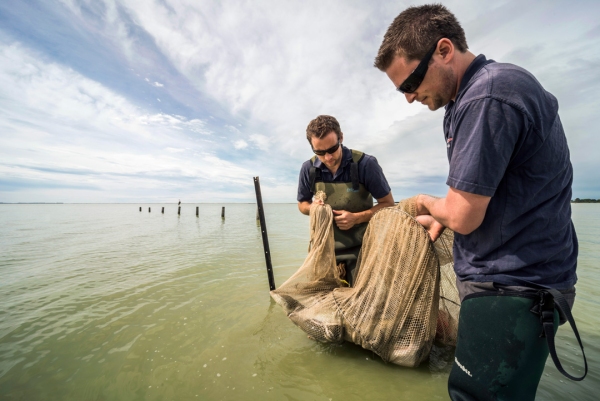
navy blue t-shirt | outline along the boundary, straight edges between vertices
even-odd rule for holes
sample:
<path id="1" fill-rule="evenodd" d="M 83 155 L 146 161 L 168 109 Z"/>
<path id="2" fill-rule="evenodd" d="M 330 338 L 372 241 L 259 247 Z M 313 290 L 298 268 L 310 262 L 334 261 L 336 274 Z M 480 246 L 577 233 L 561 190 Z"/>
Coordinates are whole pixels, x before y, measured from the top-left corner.
<path id="1" fill-rule="evenodd" d="M 381 199 L 390 193 L 390 187 L 375 157 L 366 154 L 358 164 L 359 182 L 364 185 L 366 190 L 376 199 Z M 322 181 L 326 183 L 337 182 L 351 182 L 351 170 L 350 165 L 352 161 L 352 154 L 351 150 L 342 145 L 342 161 L 340 166 L 334 176 L 324 164 L 317 157 L 314 164 L 315 167 L 321 170 L 321 175 Z M 309 172 L 312 165 L 311 160 L 307 160 L 302 166 L 300 172 L 297 198 L 298 202 L 311 201 L 314 195 L 310 185 Z"/>
<path id="2" fill-rule="evenodd" d="M 518 66 L 495 62 L 480 55 L 469 66 L 463 78 L 455 101 L 447 105 L 444 120 L 444 130 L 450 167 L 447 185 L 459 190 L 491 197 L 484 219 L 480 227 L 468 235 L 455 234 L 454 252 L 455 270 L 459 279 L 480 282 L 491 281 L 505 285 L 549 287 L 561 290 L 572 287 L 577 281 L 576 272 L 578 244 L 571 216 L 571 188 L 573 173 L 566 139 L 558 113 L 558 103 L 555 97 L 543 89 L 533 75 Z"/>

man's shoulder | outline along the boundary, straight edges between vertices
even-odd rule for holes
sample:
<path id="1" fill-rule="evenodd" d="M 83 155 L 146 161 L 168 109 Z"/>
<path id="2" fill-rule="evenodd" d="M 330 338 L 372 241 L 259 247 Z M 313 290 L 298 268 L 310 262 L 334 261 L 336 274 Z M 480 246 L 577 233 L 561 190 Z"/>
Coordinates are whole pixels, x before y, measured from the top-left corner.
<path id="1" fill-rule="evenodd" d="M 310 169 L 313 165 L 313 160 L 311 159 L 309 159 L 304 162 L 303 163 L 300 170 L 303 174 L 304 172 L 308 173 Z"/>
<path id="2" fill-rule="evenodd" d="M 366 168 L 372 167 L 379 164 L 375 156 L 365 153 L 361 151 L 357 151 L 361 153 L 359 163 Z"/>
<path id="3" fill-rule="evenodd" d="M 542 92 L 543 88 L 537 79 L 530 72 L 523 68 L 514 64 L 506 63 L 493 62 L 483 66 L 473 77 L 468 84 L 460 102 L 463 103 L 476 99 L 488 97 L 503 101 L 509 102 L 513 99 L 525 96 L 530 96 Z"/>

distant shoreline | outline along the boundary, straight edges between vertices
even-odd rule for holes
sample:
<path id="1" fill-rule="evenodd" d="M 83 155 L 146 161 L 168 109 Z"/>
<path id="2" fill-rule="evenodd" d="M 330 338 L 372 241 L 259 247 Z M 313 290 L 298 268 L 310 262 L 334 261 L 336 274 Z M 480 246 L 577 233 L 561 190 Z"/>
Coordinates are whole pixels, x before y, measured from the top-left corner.
<path id="1" fill-rule="evenodd" d="M 112 202 L 108 203 L 102 202 L 87 202 L 83 203 L 75 202 L 71 203 L 59 202 L 0 202 L 0 205 L 4 204 L 7 205 L 40 205 L 73 204 L 114 204 L 141 205 L 139 206 L 148 205 L 176 205 L 175 203 L 169 202 L 157 202 L 153 203 L 149 202 Z M 254 204 L 257 202 L 199 202 L 186 203 L 187 205 L 208 204 Z M 571 203 L 600 203 L 600 199 L 581 199 L 577 198 L 571 201 Z M 266 204 L 295 204 L 295 202 L 263 202 Z M 396 206 L 399 202 L 395 202 Z"/>

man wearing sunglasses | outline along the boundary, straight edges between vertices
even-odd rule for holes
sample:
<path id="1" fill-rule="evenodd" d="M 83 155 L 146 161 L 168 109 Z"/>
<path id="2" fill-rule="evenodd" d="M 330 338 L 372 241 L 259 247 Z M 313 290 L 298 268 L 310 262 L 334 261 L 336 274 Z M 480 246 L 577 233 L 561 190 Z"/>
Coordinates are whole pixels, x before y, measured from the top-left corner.
<path id="1" fill-rule="evenodd" d="M 342 145 L 343 135 L 338 121 L 332 116 L 320 115 L 308 124 L 306 135 L 315 156 L 303 164 L 300 172 L 297 201 L 299 210 L 308 216 L 314 195 L 318 191 L 324 191 L 327 196 L 326 202 L 332 206 L 334 217 L 334 231 L 336 262 L 344 264 L 347 281 L 352 285 L 356 276 L 356 260 L 362 244 L 362 240 L 368 222 L 377 210 L 384 207 L 395 206 L 389 185 L 375 157 L 363 153 L 359 151 L 349 149 Z M 373 206 L 373 197 L 378 201 L 377 205 Z"/>
<path id="2" fill-rule="evenodd" d="M 465 33 L 454 15 L 442 5 L 435 4 L 408 8 L 396 17 L 386 32 L 374 65 L 386 74 L 409 103 L 420 102 L 433 111 L 445 106 L 443 129 L 450 167 L 447 182 L 449 189 L 444 199 L 423 195 L 418 196 L 418 220 L 435 240 L 446 226 L 454 231 L 454 268 L 457 275 L 457 286 L 462 300 L 456 356 L 449 380 L 449 393 L 453 400 L 533 399 L 548 355 L 545 339 L 540 339 L 540 318 L 528 307 L 520 306 L 528 294 L 538 294 L 538 289 L 555 289 L 563 293 L 570 307 L 574 302 L 578 245 L 571 217 L 571 187 L 573 175 L 566 138 L 558 113 L 558 100 L 543 88 L 531 73 L 515 65 L 499 63 L 468 51 Z M 489 300 L 488 295 L 497 299 L 493 310 L 482 307 Z M 510 291 L 516 292 L 519 296 L 505 296 Z"/>

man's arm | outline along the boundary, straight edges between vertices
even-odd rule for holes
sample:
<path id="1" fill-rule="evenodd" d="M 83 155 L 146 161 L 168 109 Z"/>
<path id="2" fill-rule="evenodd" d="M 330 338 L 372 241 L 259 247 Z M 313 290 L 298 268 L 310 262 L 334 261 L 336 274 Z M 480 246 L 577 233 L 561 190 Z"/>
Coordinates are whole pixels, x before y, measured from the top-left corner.
<path id="1" fill-rule="evenodd" d="M 480 226 L 484 218 L 491 197 L 469 193 L 450 187 L 446 198 L 437 198 L 427 195 L 419 195 L 417 198 L 417 215 L 431 215 L 435 220 L 439 224 L 461 234 L 466 235 L 471 233 Z M 439 228 L 435 223 L 426 218 L 421 218 L 417 217 L 417 220 L 427 228 L 434 241 L 441 232 L 441 231 L 435 235 Z"/>
<path id="2" fill-rule="evenodd" d="M 306 215 L 309 215 L 310 213 L 310 208 L 313 202 L 311 201 L 300 201 L 302 202 L 298 202 L 298 208 L 300 212 Z M 323 201 L 319 200 L 315 200 L 316 203 L 323 204 Z"/>
<path id="3" fill-rule="evenodd" d="M 394 201 L 391 190 L 387 195 L 381 198 L 377 199 L 378 204 L 367 210 L 361 212 L 353 213 L 343 210 L 332 210 L 335 216 L 334 218 L 337 225 L 341 230 L 347 230 L 353 227 L 354 225 L 370 221 L 374 214 L 380 209 L 385 207 L 394 206 Z"/>

